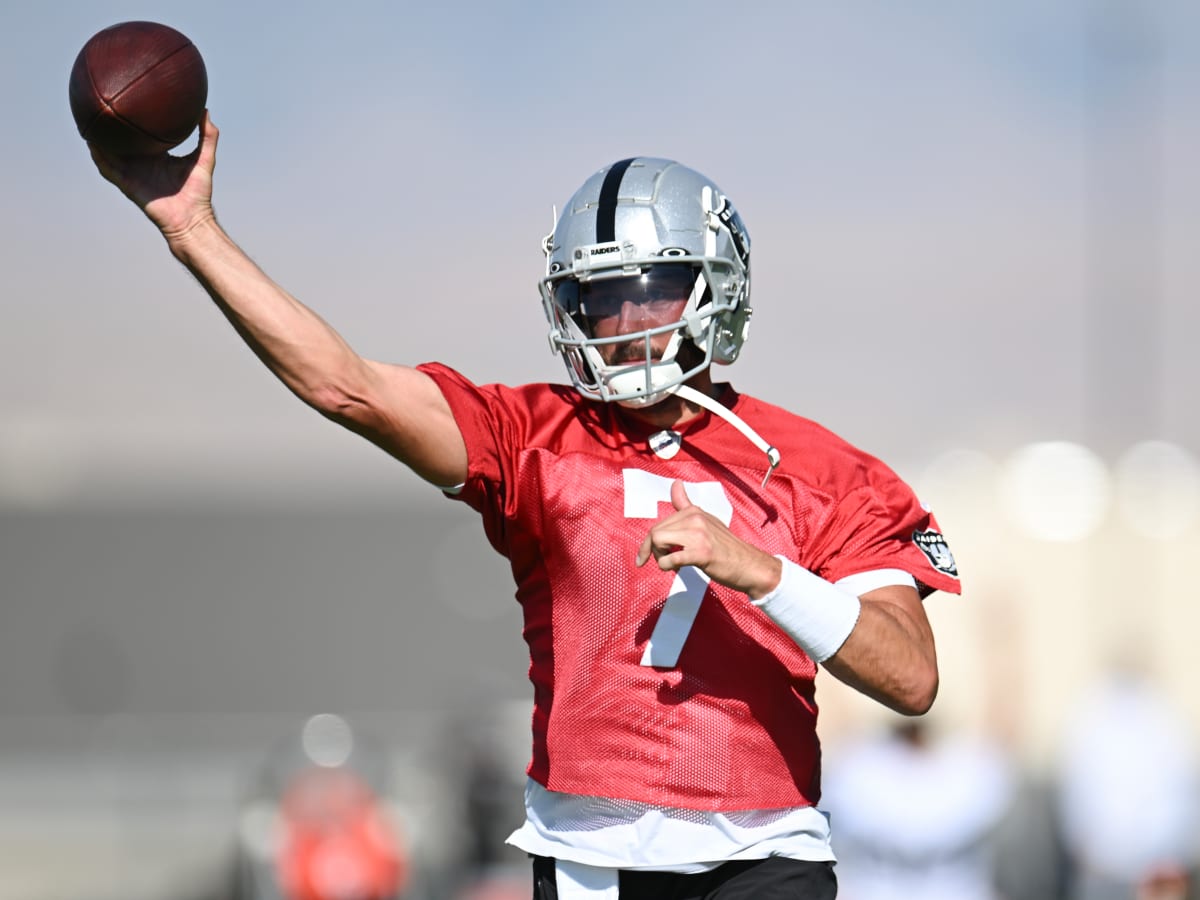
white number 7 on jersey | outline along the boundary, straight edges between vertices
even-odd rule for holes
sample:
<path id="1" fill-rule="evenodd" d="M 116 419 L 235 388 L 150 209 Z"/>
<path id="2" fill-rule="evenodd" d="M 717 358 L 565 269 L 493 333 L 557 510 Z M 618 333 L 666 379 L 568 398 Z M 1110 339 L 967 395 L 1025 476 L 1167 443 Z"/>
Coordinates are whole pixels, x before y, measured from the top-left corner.
<path id="1" fill-rule="evenodd" d="M 708 587 L 709 579 L 703 572 L 692 566 L 685 566 L 677 572 L 662 611 L 644 652 L 640 665 L 667 668 L 675 666 Z M 659 519 L 659 503 L 670 503 L 670 487 L 674 480 L 641 470 L 624 469 L 624 514 L 626 518 Z M 684 483 L 691 501 L 728 526 L 732 519 L 732 507 L 720 482 Z"/>

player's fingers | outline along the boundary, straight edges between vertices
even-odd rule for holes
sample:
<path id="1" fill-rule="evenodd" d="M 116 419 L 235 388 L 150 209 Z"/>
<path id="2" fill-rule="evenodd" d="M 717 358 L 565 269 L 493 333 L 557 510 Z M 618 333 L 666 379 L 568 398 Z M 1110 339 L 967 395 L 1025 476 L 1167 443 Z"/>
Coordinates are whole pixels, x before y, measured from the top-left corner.
<path id="1" fill-rule="evenodd" d="M 652 533 L 648 533 L 646 537 L 640 545 L 636 558 L 636 564 L 639 568 L 646 563 L 652 554 L 653 550 Z"/>
<path id="2" fill-rule="evenodd" d="M 674 571 L 692 564 L 691 555 L 686 548 L 676 545 L 658 549 L 654 555 L 659 568 L 664 571 Z"/>
<path id="3" fill-rule="evenodd" d="M 87 145 L 92 159 L 100 173 L 103 177 L 110 181 L 116 180 L 119 174 L 111 158 L 106 155 L 96 144 L 88 143 Z"/>
<path id="4" fill-rule="evenodd" d="M 700 557 L 696 548 L 703 549 L 706 545 L 704 535 L 692 528 L 685 522 L 667 520 L 658 524 L 650 533 L 651 553 L 662 570 L 678 569 L 685 565 L 696 564 Z"/>
<path id="5" fill-rule="evenodd" d="M 684 537 L 668 521 L 659 523 L 650 530 L 640 546 L 637 557 L 637 566 L 642 566 L 653 556 L 662 568 L 670 568 L 661 564 L 664 556 L 680 551 L 683 546 Z"/>
<path id="6" fill-rule="evenodd" d="M 212 120 L 208 110 L 206 108 L 200 122 L 200 141 L 194 153 L 197 162 L 202 162 L 210 172 L 215 168 L 215 158 L 217 145 L 219 138 L 219 130 Z"/>
<path id="7" fill-rule="evenodd" d="M 680 480 L 674 480 L 671 485 L 670 493 L 672 504 L 676 510 L 682 510 L 690 507 L 693 505 L 687 495 L 684 483 Z"/>
<path id="8" fill-rule="evenodd" d="M 136 202 L 140 203 L 135 196 L 134 188 L 129 181 L 128 169 L 120 157 L 107 154 L 95 144 L 89 143 L 88 147 L 92 158 L 101 176 L 106 180 L 118 188 L 123 195 Z"/>

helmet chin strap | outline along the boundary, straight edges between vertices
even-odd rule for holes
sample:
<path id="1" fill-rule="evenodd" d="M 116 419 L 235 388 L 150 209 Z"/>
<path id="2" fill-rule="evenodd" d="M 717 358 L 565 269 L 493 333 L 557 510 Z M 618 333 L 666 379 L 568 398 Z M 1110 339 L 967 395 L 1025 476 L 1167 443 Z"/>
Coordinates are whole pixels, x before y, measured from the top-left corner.
<path id="1" fill-rule="evenodd" d="M 733 426 L 754 445 L 766 454 L 770 465 L 760 486 L 765 487 L 774 471 L 781 463 L 781 454 L 775 447 L 770 445 L 753 429 L 730 410 L 709 396 L 686 385 L 680 385 L 672 392 L 722 418 Z"/>

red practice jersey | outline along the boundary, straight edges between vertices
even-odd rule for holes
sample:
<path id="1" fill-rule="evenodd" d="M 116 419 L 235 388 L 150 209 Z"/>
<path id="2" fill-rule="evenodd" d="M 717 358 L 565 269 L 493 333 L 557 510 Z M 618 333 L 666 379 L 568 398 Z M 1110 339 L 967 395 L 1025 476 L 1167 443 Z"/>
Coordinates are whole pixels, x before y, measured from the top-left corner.
<path id="1" fill-rule="evenodd" d="M 877 569 L 901 569 L 913 575 L 921 592 L 959 590 L 955 565 L 932 515 L 889 468 L 811 421 L 725 388 L 721 401 L 781 452 L 783 462 L 763 488 L 767 457 L 728 423 L 707 412 L 680 428 L 673 455 L 649 448 L 656 429 L 639 424 L 613 406 L 585 400 L 570 386 L 477 386 L 443 365 L 421 365 L 444 393 L 465 439 L 469 461 L 467 481 L 457 497 L 481 513 L 488 540 L 510 561 L 524 618 L 534 696 L 533 751 L 527 774 L 550 790 L 710 811 L 791 807 L 815 804 L 819 798 L 820 758 L 812 660 L 743 594 L 700 578 L 690 567 L 677 574 L 635 564 L 636 553 L 652 523 L 671 513 L 670 483 L 682 479 L 692 502 L 724 521 L 733 533 L 771 554 L 781 554 L 830 581 Z M 646 649 L 669 595 L 691 593 L 700 604 L 672 667 L 645 664 Z"/>

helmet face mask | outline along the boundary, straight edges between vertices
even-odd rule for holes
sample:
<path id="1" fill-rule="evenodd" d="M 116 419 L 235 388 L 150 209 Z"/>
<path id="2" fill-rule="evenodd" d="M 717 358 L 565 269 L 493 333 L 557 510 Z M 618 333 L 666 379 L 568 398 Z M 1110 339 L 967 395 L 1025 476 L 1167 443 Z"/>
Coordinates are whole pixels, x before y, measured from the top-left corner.
<path id="1" fill-rule="evenodd" d="M 539 283 L 553 350 L 562 356 L 574 386 L 587 398 L 637 406 L 656 404 L 714 362 L 726 364 L 735 360 L 749 328 L 749 238 L 736 210 L 706 177 L 669 160 L 641 158 L 622 161 L 592 176 L 573 197 L 545 243 L 548 272 Z M 597 324 L 605 319 L 612 334 L 598 334 Z M 626 325 L 615 333 L 618 319 Z"/>

